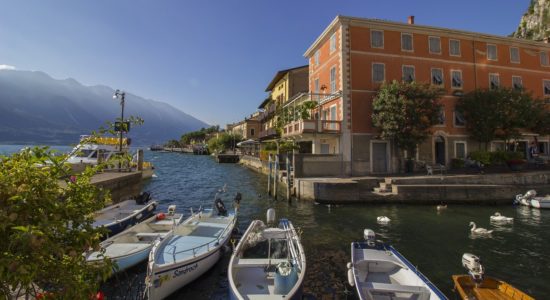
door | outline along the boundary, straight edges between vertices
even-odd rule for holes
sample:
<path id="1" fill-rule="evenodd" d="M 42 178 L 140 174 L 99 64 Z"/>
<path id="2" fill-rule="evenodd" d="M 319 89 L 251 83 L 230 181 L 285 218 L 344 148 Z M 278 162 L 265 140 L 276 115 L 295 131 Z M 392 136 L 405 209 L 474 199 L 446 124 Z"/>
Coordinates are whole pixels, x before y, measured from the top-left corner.
<path id="1" fill-rule="evenodd" d="M 372 145 L 372 172 L 375 173 L 386 173 L 388 172 L 388 168 L 387 164 L 388 160 L 387 155 L 387 143 L 385 142 L 373 142 Z"/>
<path id="2" fill-rule="evenodd" d="M 330 107 L 330 120 L 332 121 L 336 121 L 337 117 L 336 116 L 337 111 L 336 109 L 336 105 L 334 105 Z M 329 129 L 330 128 L 332 130 L 336 130 L 336 124 L 332 122 L 331 121 Z"/>
<path id="3" fill-rule="evenodd" d="M 321 154 L 329 154 L 330 145 L 325 143 L 321 143 L 323 144 L 320 144 L 321 148 Z"/>
<path id="4" fill-rule="evenodd" d="M 446 165 L 445 145 L 445 141 L 443 137 L 439 136 L 435 138 L 435 162 L 442 165 Z"/>

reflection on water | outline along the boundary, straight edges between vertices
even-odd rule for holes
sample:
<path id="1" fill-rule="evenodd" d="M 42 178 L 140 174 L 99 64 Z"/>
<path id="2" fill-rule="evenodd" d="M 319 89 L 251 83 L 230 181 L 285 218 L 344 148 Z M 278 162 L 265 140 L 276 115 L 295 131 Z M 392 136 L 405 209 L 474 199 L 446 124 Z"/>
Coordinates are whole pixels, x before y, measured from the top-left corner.
<path id="1" fill-rule="evenodd" d="M 176 203 L 178 211 L 189 214 L 189 209 L 212 203 L 215 191 L 226 182 L 231 192 L 240 191 L 243 196 L 238 224 L 239 231 L 244 232 L 252 219 L 265 219 L 266 210 L 271 207 L 276 208 L 277 217 L 287 217 L 303 231 L 302 240 L 307 258 L 307 267 L 304 290 L 307 295 L 316 298 L 353 299 L 353 291 L 346 283 L 346 264 L 350 259 L 350 245 L 352 241 L 362 240 L 364 228 L 373 229 L 377 234 L 377 239 L 390 243 L 447 295 L 453 300 L 451 274 L 466 274 L 461 264 L 461 255 L 466 252 L 474 253 L 482 259 L 487 274 L 504 280 L 538 299 L 543 299 L 550 294 L 550 274 L 548 270 L 550 259 L 547 254 L 550 247 L 550 210 L 540 210 L 522 206 L 482 206 L 448 205 L 447 209 L 437 210 L 434 206 L 414 205 L 316 205 L 312 202 L 300 201 L 273 200 L 266 195 L 266 177 L 234 164 L 218 164 L 210 157 L 146 151 L 146 160 L 152 161 L 156 167 L 157 178 L 150 179 L 145 186 L 160 202 L 160 210 L 165 210 L 169 204 Z M 224 299 L 228 297 L 227 275 L 228 253 L 216 266 L 199 279 L 177 292 L 171 299 Z M 127 299 L 127 283 L 139 281 L 145 269 L 141 266 L 118 278 L 128 278 L 113 282 L 114 289 L 122 291 L 110 298 Z M 468 225 L 470 220 L 489 230 L 494 230 L 490 237 L 471 237 Z M 488 218 L 497 211 L 515 219 L 512 224 L 493 224 Z M 387 226 L 376 223 L 378 216 L 387 216 L 392 220 Z"/>

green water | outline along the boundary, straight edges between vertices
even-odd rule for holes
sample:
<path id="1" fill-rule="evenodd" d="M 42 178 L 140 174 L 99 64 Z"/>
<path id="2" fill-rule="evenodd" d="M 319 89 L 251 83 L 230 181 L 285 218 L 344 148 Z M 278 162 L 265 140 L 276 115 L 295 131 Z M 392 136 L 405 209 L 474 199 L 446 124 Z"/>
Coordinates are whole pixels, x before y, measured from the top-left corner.
<path id="1" fill-rule="evenodd" d="M 226 182 L 231 192 L 240 191 L 243 195 L 238 226 L 243 233 L 252 219 L 264 219 L 267 208 L 274 207 L 278 217 L 286 217 L 303 230 L 302 240 L 307 256 L 307 268 L 304 292 L 309 299 L 355 299 L 354 291 L 347 285 L 346 264 L 350 259 L 350 242 L 362 239 L 363 228 L 373 229 L 380 239 L 393 245 L 451 299 L 455 299 L 452 289 L 451 275 L 466 273 L 461 264 L 461 255 L 467 251 L 481 257 L 487 274 L 504 280 L 538 299 L 550 298 L 550 260 L 547 255 L 550 248 L 550 211 L 511 206 L 451 206 L 439 213 L 434 206 L 388 205 L 355 205 L 329 206 L 302 201 L 274 200 L 266 196 L 266 177 L 236 164 L 218 164 L 210 157 L 146 151 L 146 159 L 155 163 L 157 176 L 146 183 L 144 189 L 151 191 L 161 204 L 160 209 L 164 211 L 169 204 L 176 203 L 178 211 L 188 213 L 190 207 L 211 204 L 216 190 Z M 228 299 L 227 266 L 230 254 L 226 254 L 214 268 L 194 282 L 178 291 L 170 299 Z M 136 297 L 134 293 L 142 287 L 145 271 L 145 263 L 112 279 L 105 287 L 108 296 L 112 299 L 132 299 Z M 474 237 L 470 235 L 468 223 L 473 220 L 478 226 L 495 230 L 490 237 Z M 505 216 L 514 217 L 514 223 L 507 225 L 495 226 L 490 223 L 489 216 L 498 211 Z M 387 225 L 376 224 L 376 218 L 383 215 L 388 216 L 392 221 Z"/>

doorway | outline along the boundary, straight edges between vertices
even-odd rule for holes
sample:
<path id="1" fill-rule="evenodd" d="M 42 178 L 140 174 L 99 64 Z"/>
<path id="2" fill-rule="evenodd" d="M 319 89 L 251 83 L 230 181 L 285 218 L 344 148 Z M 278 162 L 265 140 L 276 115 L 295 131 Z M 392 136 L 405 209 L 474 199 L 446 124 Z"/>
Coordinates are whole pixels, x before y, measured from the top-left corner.
<path id="1" fill-rule="evenodd" d="M 434 151 L 435 155 L 435 161 L 437 164 L 446 165 L 445 144 L 445 139 L 441 136 L 437 136 L 435 139 L 435 144 L 434 142 L 435 147 Z"/>
<path id="2" fill-rule="evenodd" d="M 387 142 L 372 142 L 372 173 L 388 173 L 388 163 Z"/>

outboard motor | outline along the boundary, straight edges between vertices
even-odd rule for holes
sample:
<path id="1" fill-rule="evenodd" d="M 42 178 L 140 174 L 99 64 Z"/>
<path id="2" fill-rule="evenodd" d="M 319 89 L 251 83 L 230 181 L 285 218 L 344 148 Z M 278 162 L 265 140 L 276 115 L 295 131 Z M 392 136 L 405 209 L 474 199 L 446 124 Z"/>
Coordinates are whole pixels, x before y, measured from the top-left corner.
<path id="1" fill-rule="evenodd" d="M 375 240 L 376 236 L 374 231 L 370 229 L 364 229 L 364 238 L 369 246 L 373 246 L 375 244 Z"/>
<path id="2" fill-rule="evenodd" d="M 274 224 L 276 219 L 275 209 L 273 208 L 269 208 L 267 211 L 266 216 L 266 220 L 268 225 L 270 224 Z"/>
<path id="3" fill-rule="evenodd" d="M 176 205 L 169 205 L 168 209 L 168 213 L 171 217 L 172 216 L 175 214 L 176 209 Z"/>
<path id="4" fill-rule="evenodd" d="M 218 216 L 227 216 L 227 211 L 223 202 L 220 198 L 216 198 L 216 199 L 214 203 L 214 207 L 215 206 L 218 212 Z"/>
<path id="5" fill-rule="evenodd" d="M 136 204 L 143 205 L 141 204 L 146 204 L 152 198 L 150 193 L 148 192 L 143 192 L 135 199 L 136 203 Z"/>
<path id="6" fill-rule="evenodd" d="M 462 257 L 462 262 L 463 266 L 467 269 L 469 274 L 471 275 L 473 280 L 477 284 L 481 283 L 483 281 L 484 271 L 480 258 L 470 253 L 464 253 Z"/>
<path id="7" fill-rule="evenodd" d="M 238 210 L 240 207 L 240 202 L 242 198 L 242 196 L 240 192 L 237 192 L 234 199 L 233 203 L 236 210 Z"/>

